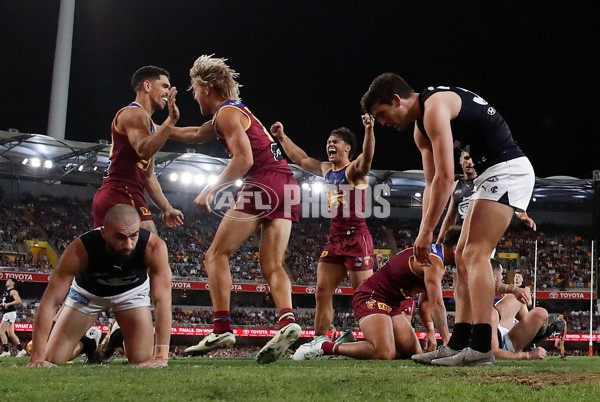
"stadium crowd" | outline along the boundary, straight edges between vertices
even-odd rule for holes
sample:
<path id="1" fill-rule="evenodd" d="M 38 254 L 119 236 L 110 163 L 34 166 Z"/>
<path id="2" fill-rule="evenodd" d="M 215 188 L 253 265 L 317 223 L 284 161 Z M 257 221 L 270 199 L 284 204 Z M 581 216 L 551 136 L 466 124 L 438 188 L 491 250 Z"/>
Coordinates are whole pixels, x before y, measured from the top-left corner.
<path id="1" fill-rule="evenodd" d="M 67 244 L 80 234 L 93 228 L 89 216 L 91 201 L 73 197 L 33 196 L 24 193 L 20 200 L 0 201 L 0 218 L 4 224 L 0 230 L 0 269 L 27 272 L 50 272 L 53 267 L 46 252 L 33 255 L 25 240 L 46 241 L 59 256 Z M 511 226 L 498 244 L 497 253 L 514 253 L 519 258 L 503 260 L 507 282 L 518 272 L 524 276 L 524 284 L 533 288 L 535 251 L 534 243 L 537 239 L 538 257 L 537 282 L 538 290 L 569 290 L 590 288 L 590 271 L 589 240 L 585 228 L 543 223 L 535 233 L 525 229 L 517 222 Z M 158 224 L 159 233 L 168 245 L 173 278 L 183 280 L 206 280 L 207 274 L 203 266 L 204 254 L 211 243 L 219 221 L 217 216 L 192 212 L 186 214 L 185 225 L 175 229 L 168 229 L 162 223 Z M 316 266 L 328 233 L 329 223 L 327 219 L 304 219 L 293 227 L 286 257 L 286 268 L 296 285 L 314 285 L 316 281 Z M 394 253 L 412 245 L 417 234 L 418 220 L 405 220 L 391 218 L 384 220 L 368 220 L 375 247 Z M 257 253 L 258 247 L 257 238 L 251 237 L 236 252 L 231 261 L 231 270 L 235 282 L 263 283 Z M 243 307 L 232 309 L 232 321 L 236 326 L 251 327 L 263 327 L 274 321 L 275 309 L 269 306 Z M 211 307 L 207 306 L 174 306 L 173 325 L 212 326 Z M 589 313 L 585 311 L 565 311 L 570 333 L 589 333 Z M 335 328 L 359 328 L 349 304 L 336 307 L 334 322 Z M 31 299 L 25 301 L 17 310 L 18 322 L 31 322 L 39 300 Z M 296 319 L 303 328 L 310 328 L 314 322 L 314 308 L 298 308 Z M 376 268 L 384 264 L 390 254 L 379 254 L 375 256 Z M 452 276 L 447 272 L 443 282 L 443 288 L 452 289 Z M 417 330 L 424 330 L 424 325 L 416 314 L 412 321 Z M 245 356 L 253 351 L 232 349 L 214 353 L 240 353 Z M 98 324 L 107 324 L 112 317 L 102 314 Z M 448 314 L 449 328 L 454 324 L 454 312 Z M 346 279 L 341 286 L 350 286 Z"/>
<path id="2" fill-rule="evenodd" d="M 29 239 L 47 241 L 59 256 L 68 242 L 80 234 L 92 228 L 89 219 L 91 200 L 81 200 L 73 197 L 33 196 L 24 194 L 20 200 L 0 203 L 0 218 L 5 223 L 0 230 L 0 255 L 2 267 L 18 268 L 22 271 L 45 272 L 52 269 L 46 254 L 34 256 L 23 242 Z M 497 253 L 518 253 L 518 259 L 504 259 L 503 263 L 509 273 L 519 272 L 525 277 L 525 285 L 533 286 L 535 251 L 534 242 L 538 240 L 538 258 L 537 281 L 538 289 L 581 289 L 590 287 L 590 243 L 585 228 L 546 223 L 539 226 L 536 233 L 524 229 L 517 223 L 511 226 L 498 244 Z M 159 223 L 159 233 L 168 245 L 174 278 L 198 280 L 208 278 L 203 266 L 204 254 L 212 241 L 219 219 L 213 215 L 193 212 L 186 214 L 186 224 L 176 229 L 168 229 Z M 315 267 L 327 236 L 328 224 L 327 219 L 304 219 L 293 227 L 286 257 L 286 266 L 296 285 L 314 285 L 316 276 Z M 392 253 L 410 246 L 416 237 L 418 221 L 389 218 L 385 220 L 369 220 L 368 224 L 374 240 L 374 248 L 388 250 Z M 264 282 L 259 268 L 257 239 L 252 237 L 233 255 L 231 267 L 235 282 Z M 452 287 L 451 275 L 447 274 L 443 284 L 448 289 Z M 383 264 L 388 256 L 380 255 L 379 262 Z"/>

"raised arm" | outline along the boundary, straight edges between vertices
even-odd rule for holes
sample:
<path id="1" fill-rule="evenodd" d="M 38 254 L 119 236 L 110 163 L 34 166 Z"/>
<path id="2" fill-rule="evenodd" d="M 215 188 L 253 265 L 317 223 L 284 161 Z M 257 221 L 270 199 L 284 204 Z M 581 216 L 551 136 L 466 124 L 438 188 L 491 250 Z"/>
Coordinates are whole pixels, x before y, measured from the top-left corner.
<path id="1" fill-rule="evenodd" d="M 62 254 L 58 265 L 53 271 L 48 284 L 42 296 L 39 307 L 35 315 L 33 326 L 32 349 L 30 360 L 28 367 L 49 367 L 54 365 L 46 360 L 46 351 L 47 341 L 53 324 L 53 320 L 56 314 L 68 293 L 71 284 L 76 274 L 86 266 L 88 260 L 87 253 L 80 239 L 76 239 L 68 245 Z"/>
<path id="2" fill-rule="evenodd" d="M 169 90 L 167 103 L 169 108 L 169 116 L 162 125 L 159 126 L 154 134 L 151 133 L 150 128 L 151 120 L 149 115 L 143 108 L 135 107 L 126 108 L 118 117 L 116 124 L 117 130 L 122 133 L 126 134 L 131 145 L 135 150 L 139 157 L 148 160 L 152 158 L 164 145 L 169 138 L 172 130 L 179 118 L 179 111 L 175 103 L 175 99 L 177 92 L 176 88 L 174 87 Z"/>
<path id="3" fill-rule="evenodd" d="M 365 178 L 371 170 L 371 166 L 374 154 L 375 147 L 374 124 L 374 120 L 372 116 L 368 114 L 362 114 L 362 121 L 365 128 L 365 133 L 363 143 L 363 149 L 361 154 L 353 161 L 348 170 L 348 176 L 350 180 L 355 181 Z"/>
<path id="4" fill-rule="evenodd" d="M 171 270 L 169 265 L 167 248 L 165 242 L 157 236 L 151 233 L 146 250 L 145 257 L 145 262 L 148 268 L 148 273 L 150 281 L 150 293 L 154 308 L 155 326 L 155 336 L 154 359 L 140 364 L 140 367 L 161 367 L 166 366 L 168 361 L 172 322 Z"/>
<path id="5" fill-rule="evenodd" d="M 291 160 L 294 163 L 298 165 L 303 169 L 317 176 L 323 176 L 333 165 L 329 162 L 322 162 L 314 158 L 310 157 L 286 135 L 283 124 L 280 122 L 276 122 L 271 126 L 270 131 L 272 135 L 278 139 L 285 152 Z"/>

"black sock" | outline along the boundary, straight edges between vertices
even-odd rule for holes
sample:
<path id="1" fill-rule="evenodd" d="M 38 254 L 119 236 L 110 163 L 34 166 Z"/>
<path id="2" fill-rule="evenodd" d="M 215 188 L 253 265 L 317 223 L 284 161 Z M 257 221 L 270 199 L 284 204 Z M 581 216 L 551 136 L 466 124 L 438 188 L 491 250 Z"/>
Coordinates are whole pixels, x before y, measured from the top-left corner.
<path id="1" fill-rule="evenodd" d="M 19 343 L 16 345 L 18 350 L 19 351 L 23 350 L 23 345 L 22 347 L 21 343 Z"/>
<path id="2" fill-rule="evenodd" d="M 83 346 L 82 353 L 84 353 L 87 357 L 91 359 L 94 355 L 97 347 L 96 341 L 93 339 L 83 336 L 80 340 Z"/>
<path id="3" fill-rule="evenodd" d="M 463 323 L 461 322 L 454 325 L 451 337 L 448 343 L 448 347 L 456 351 L 460 351 L 468 346 L 471 339 L 472 324 L 468 323 Z"/>
<path id="4" fill-rule="evenodd" d="M 485 353 L 489 352 L 491 349 L 491 324 L 480 323 L 480 324 L 473 324 L 472 336 L 470 346 L 473 349 L 480 352 Z"/>
<path id="5" fill-rule="evenodd" d="M 123 335 L 121 329 L 116 329 L 113 333 L 108 340 L 105 347 L 106 350 L 113 350 L 116 348 L 123 348 L 124 341 L 123 339 Z"/>
<path id="6" fill-rule="evenodd" d="M 9 350 L 8 342 L 7 344 L 3 344 L 2 346 L 2 350 L 6 352 L 10 351 Z"/>

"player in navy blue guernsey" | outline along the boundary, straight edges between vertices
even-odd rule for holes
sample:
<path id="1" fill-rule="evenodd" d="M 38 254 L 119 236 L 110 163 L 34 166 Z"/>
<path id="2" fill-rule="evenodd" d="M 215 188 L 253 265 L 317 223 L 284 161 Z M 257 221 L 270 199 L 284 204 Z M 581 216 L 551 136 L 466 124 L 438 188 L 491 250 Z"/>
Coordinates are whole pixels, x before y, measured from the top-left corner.
<path id="1" fill-rule="evenodd" d="M 469 145 L 461 150 L 459 161 L 462 171 L 462 175 L 455 182 L 453 191 L 448 203 L 445 217 L 439 230 L 438 243 L 443 239 L 443 234 L 448 227 L 455 224 L 462 225 L 466 214 L 469 202 L 475 190 L 474 180 L 477 176 L 469 151 Z"/>
<path id="2" fill-rule="evenodd" d="M 315 295 L 316 301 L 314 343 L 321 338 L 326 338 L 333 321 L 333 294 L 347 274 L 354 290 L 373 273 L 373 241 L 365 220 L 365 199 L 369 184 L 367 178 L 373 157 L 375 142 L 372 117 L 365 113 L 362 118 L 365 129 L 362 153 L 352 160 L 356 147 L 356 140 L 352 132 L 344 127 L 333 130 L 327 140 L 327 149 L 328 161 L 323 162 L 309 156 L 286 135 L 283 124 L 277 121 L 269 130 L 279 141 L 285 152 L 292 161 L 308 172 L 325 178 L 325 186 L 327 191 L 328 211 L 331 217 L 329 237 L 322 251 L 317 268 L 317 286 Z M 310 347 L 309 343 L 298 348 Z"/>
<path id="3" fill-rule="evenodd" d="M 457 250 L 456 321 L 450 346 L 456 353 L 451 365 L 493 364 L 495 360 L 491 347 L 491 311 L 494 298 L 494 282 L 489 258 L 509 224 L 514 213 L 526 210 L 531 198 L 535 181 L 535 174 L 532 165 L 514 139 L 507 123 L 497 110 L 479 95 L 463 88 L 443 86 L 425 88 L 421 93 L 416 93 L 403 78 L 393 73 L 385 73 L 374 79 L 361 101 L 364 111 L 373 115 L 380 124 L 404 131 L 414 126 L 413 133 L 414 140 L 421 154 L 425 179 L 421 224 L 414 245 L 416 259 L 423 263 L 430 263 L 430 247 L 434 232 L 453 189 L 454 177 L 454 146 L 457 141 L 461 147 L 470 144 L 470 154 L 479 175 L 474 182 L 476 189 L 469 204 Z"/>
<path id="4" fill-rule="evenodd" d="M 2 315 L 0 325 L 0 338 L 2 342 L 2 352 L 0 353 L 0 357 L 7 357 L 11 355 L 9 351 L 8 341 L 9 339 L 18 347 L 17 357 L 25 356 L 26 352 L 22 346 L 19 339 L 14 330 L 14 325 L 17 315 L 17 306 L 21 304 L 21 299 L 19 293 L 16 289 L 16 281 L 10 278 L 6 280 L 6 291 L 0 295 L 0 312 Z"/>
<path id="5" fill-rule="evenodd" d="M 140 218 L 136 209 L 129 205 L 119 204 L 108 210 L 102 227 L 83 234 L 68 245 L 50 278 L 34 320 L 32 352 L 28 367 L 46 367 L 65 363 L 73 358 L 73 353 L 81 339 L 103 310 L 112 309 L 123 332 L 129 362 L 144 367 L 163 367 L 167 365 L 171 331 L 171 271 L 169 265 L 166 245 L 159 237 L 140 227 Z M 151 310 L 152 304 L 154 308 L 154 323 Z M 56 314 L 62 304 L 61 314 Z"/>

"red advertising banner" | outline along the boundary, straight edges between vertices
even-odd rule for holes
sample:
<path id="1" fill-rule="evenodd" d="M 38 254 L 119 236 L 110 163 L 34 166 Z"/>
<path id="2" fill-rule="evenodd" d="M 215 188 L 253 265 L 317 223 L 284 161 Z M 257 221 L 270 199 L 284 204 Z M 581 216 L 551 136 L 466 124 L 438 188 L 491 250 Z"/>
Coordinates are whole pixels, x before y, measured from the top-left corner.
<path id="1" fill-rule="evenodd" d="M 233 334 L 239 337 L 259 337 L 272 338 L 276 333 L 277 329 L 257 328 L 233 328 Z M 171 332 L 172 335 L 185 336 L 204 336 L 212 332 L 212 328 L 208 327 L 195 327 L 173 326 Z M 589 334 L 567 334 L 565 341 L 578 342 L 589 342 L 590 337 Z M 33 327 L 32 323 L 15 322 L 15 332 L 32 332 Z M 314 337 L 314 330 L 303 330 L 301 337 L 310 338 Z M 354 337 L 358 339 L 365 338 L 361 331 L 353 330 Z M 97 328 L 101 329 L 103 333 L 107 333 L 109 329 L 109 325 L 96 325 Z M 592 341 L 596 342 L 600 341 L 600 334 L 592 334 Z M 427 332 L 416 332 L 418 339 L 424 339 Z M 436 333 L 436 339 L 441 340 L 439 333 Z"/>
<path id="2" fill-rule="evenodd" d="M 590 300 L 590 291 L 537 291 L 537 299 L 566 300 Z M 7 271 L 0 271 L 0 280 L 13 279 L 22 282 L 38 282 L 47 283 L 50 274 L 44 273 L 34 273 Z M 173 280 L 171 284 L 172 289 L 181 290 L 191 290 L 204 291 L 209 290 L 209 282 Z M 232 292 L 249 292 L 270 293 L 270 286 L 266 284 L 242 283 L 234 283 L 232 286 Z M 292 292 L 295 294 L 314 294 L 316 290 L 316 286 L 306 286 L 292 285 Z M 353 292 L 352 288 L 344 287 L 338 287 L 335 291 L 335 295 L 347 295 L 351 296 Z M 454 290 L 445 289 L 443 293 L 444 298 L 450 298 L 454 297 Z M 592 298 L 598 298 L 595 291 Z"/>
<path id="3" fill-rule="evenodd" d="M 0 271 L 0 280 L 14 279 L 20 282 L 48 282 L 49 274 L 43 273 L 28 273 L 24 272 L 4 271 Z"/>

